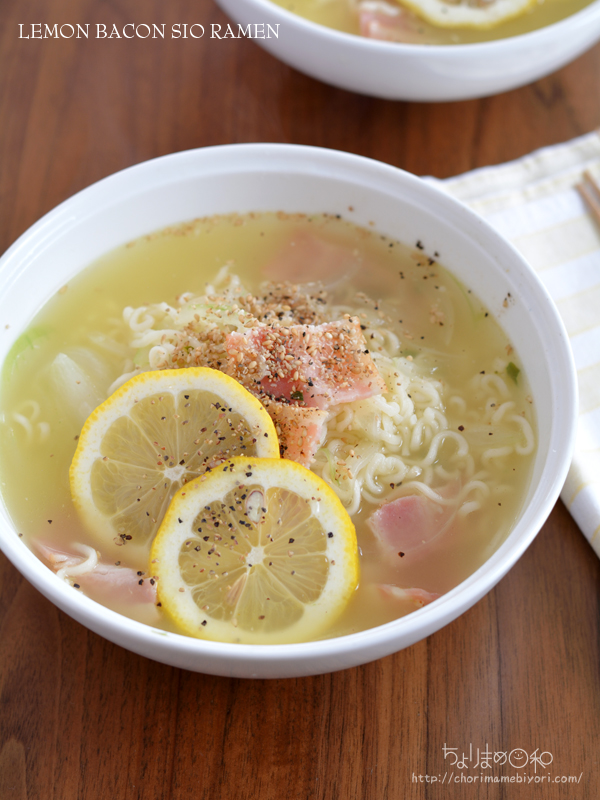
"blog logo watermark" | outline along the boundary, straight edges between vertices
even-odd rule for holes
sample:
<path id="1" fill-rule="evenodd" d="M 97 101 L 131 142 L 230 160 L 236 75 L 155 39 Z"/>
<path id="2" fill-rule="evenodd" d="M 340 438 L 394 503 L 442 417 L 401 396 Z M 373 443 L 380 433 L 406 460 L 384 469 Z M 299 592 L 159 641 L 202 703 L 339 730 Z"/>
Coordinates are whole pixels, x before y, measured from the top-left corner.
<path id="1" fill-rule="evenodd" d="M 206 26 L 198 23 L 174 23 L 169 27 L 164 23 L 129 23 L 122 25 L 99 23 L 92 25 L 88 23 L 45 23 L 18 24 L 18 39 L 147 39 L 200 39 L 205 37 L 212 39 L 266 39 L 279 38 L 279 23 L 272 25 L 268 23 L 260 22 L 242 25 L 212 23 Z"/>
<path id="2" fill-rule="evenodd" d="M 444 760 L 458 769 L 490 769 L 495 765 L 503 766 L 507 764 L 515 769 L 522 769 L 528 766 L 533 766 L 534 772 L 539 768 L 548 768 L 553 761 L 553 755 L 546 751 L 538 752 L 538 748 L 530 754 L 522 748 L 516 748 L 510 751 L 490 751 L 488 744 L 482 752 L 478 746 L 475 751 L 471 742 L 467 756 L 463 751 L 459 757 L 459 747 L 448 747 L 445 743 L 442 749 Z"/>
<path id="3" fill-rule="evenodd" d="M 506 783 L 532 784 L 571 783 L 579 784 L 582 778 L 583 771 L 578 776 L 554 774 L 550 771 L 554 761 L 553 753 L 537 748 L 532 752 L 520 747 L 509 750 L 492 751 L 486 742 L 485 748 L 474 747 L 471 743 L 466 751 L 458 747 L 452 747 L 444 743 L 442 750 L 445 772 L 431 775 L 412 772 L 411 779 L 413 783 L 469 784 Z M 502 768 L 503 774 L 494 774 L 494 768 Z M 517 770 L 516 774 L 506 774 L 510 769 Z"/>

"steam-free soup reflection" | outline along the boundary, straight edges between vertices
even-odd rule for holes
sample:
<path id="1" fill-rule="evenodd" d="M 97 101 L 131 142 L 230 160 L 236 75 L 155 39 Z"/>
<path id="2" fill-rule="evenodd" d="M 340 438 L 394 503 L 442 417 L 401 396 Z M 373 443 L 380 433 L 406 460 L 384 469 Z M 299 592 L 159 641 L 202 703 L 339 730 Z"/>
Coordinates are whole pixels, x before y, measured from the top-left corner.
<path id="1" fill-rule="evenodd" d="M 94 468 L 110 498 L 92 500 L 98 513 L 74 505 L 69 471 L 86 418 L 102 403 L 105 417 L 128 380 L 156 380 L 160 371 L 209 368 L 227 375 L 244 409 L 251 400 L 269 413 L 284 457 L 296 461 L 321 478 L 338 498 L 355 526 L 360 565 L 358 585 L 340 614 L 317 637 L 338 636 L 378 625 L 412 612 L 449 591 L 482 565 L 508 535 L 520 511 L 529 482 L 534 446 L 534 412 L 519 358 L 490 311 L 437 262 L 444 255 L 428 251 L 426 242 L 409 247 L 335 217 L 263 213 L 202 219 L 144 237 L 107 255 L 84 271 L 53 297 L 17 342 L 3 366 L 0 465 L 3 497 L 19 532 L 38 556 L 67 583 L 116 611 L 155 626 L 182 631 L 156 595 L 157 582 L 149 551 L 169 502 L 144 515 L 145 535 L 136 535 L 129 522 L 139 511 L 129 506 L 113 511 L 128 480 L 111 484 L 103 465 Z M 207 528 L 186 543 L 197 574 L 212 565 L 215 581 L 223 581 L 223 603 L 237 604 L 247 578 L 227 585 L 227 571 L 213 561 L 225 547 L 213 506 Z M 253 486 L 243 506 L 247 529 L 258 526 L 267 494 Z M 152 467 L 185 484 L 188 467 L 159 461 Z M 241 541 L 234 517 L 227 517 L 228 548 Z M 204 431 L 220 416 L 209 403 Z M 249 641 L 239 628 L 230 641 Z M 257 454 L 241 449 L 222 457 Z M 159 389 L 148 402 L 164 401 Z M 285 540 L 290 559 L 299 555 Z M 85 434 L 79 450 L 89 446 Z"/>

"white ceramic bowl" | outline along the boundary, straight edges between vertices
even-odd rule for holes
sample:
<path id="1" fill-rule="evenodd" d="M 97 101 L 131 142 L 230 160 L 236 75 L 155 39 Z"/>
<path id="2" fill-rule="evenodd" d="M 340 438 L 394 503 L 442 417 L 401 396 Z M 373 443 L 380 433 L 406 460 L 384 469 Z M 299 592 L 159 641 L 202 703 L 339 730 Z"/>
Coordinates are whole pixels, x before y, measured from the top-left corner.
<path id="1" fill-rule="evenodd" d="M 216 147 L 179 153 L 135 166 L 99 182 L 63 203 L 33 226 L 0 258 L 0 364 L 11 346 L 42 305 L 77 272 L 105 252 L 139 236 L 179 221 L 218 213 L 270 210 L 338 213 L 364 226 L 373 220 L 379 232 L 412 244 L 421 238 L 432 251 L 440 251 L 443 263 L 483 300 L 492 313 L 502 311 L 500 321 L 514 343 L 529 380 L 537 414 L 539 444 L 528 498 L 514 530 L 491 558 L 467 580 L 435 602 L 399 620 L 361 633 L 313 643 L 272 646 L 220 644 L 156 630 L 107 610 L 64 583 L 35 557 L 17 534 L 5 507 L 0 507 L 0 546 L 11 561 L 46 597 L 78 621 L 112 641 L 155 660 L 196 671 L 239 677 L 287 677 L 334 671 L 374 660 L 410 645 L 444 626 L 480 599 L 510 569 L 536 535 L 554 505 L 566 475 L 572 450 L 576 402 L 575 375 L 567 337 L 553 304 L 535 275 L 513 248 L 467 208 L 416 177 L 380 163 L 341 152 L 297 146 L 259 144 Z M 516 300 L 509 308 L 501 309 L 507 291 Z"/>
<path id="2" fill-rule="evenodd" d="M 279 26 L 279 36 L 254 40 L 274 56 L 302 72 L 337 87 L 385 99 L 424 101 L 452 101 L 488 96 L 522 86 L 551 73 L 573 60 L 600 39 L 600 0 L 564 20 L 527 34 L 491 42 L 446 46 L 391 43 L 373 40 L 331 29 L 304 19 L 266 0 L 216 0 L 233 21 L 245 26 L 259 22 Z"/>

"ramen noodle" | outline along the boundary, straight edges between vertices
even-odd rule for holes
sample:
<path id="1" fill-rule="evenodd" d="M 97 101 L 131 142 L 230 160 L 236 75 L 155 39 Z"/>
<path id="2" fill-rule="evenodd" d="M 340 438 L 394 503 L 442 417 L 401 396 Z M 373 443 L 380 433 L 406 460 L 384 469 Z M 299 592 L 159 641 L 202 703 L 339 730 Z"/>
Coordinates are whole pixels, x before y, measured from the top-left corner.
<path id="1" fill-rule="evenodd" d="M 14 346 L 3 367 L 1 402 L 0 471 L 3 498 L 22 538 L 61 579 L 118 612 L 155 626 L 174 629 L 157 604 L 148 568 L 148 547 L 116 540 L 98 545 L 73 507 L 68 475 L 81 428 L 89 414 L 130 377 L 152 370 L 207 366 L 227 372 L 258 397 L 273 417 L 284 456 L 297 460 L 318 474 L 339 497 L 356 527 L 360 557 L 360 584 L 344 613 L 325 636 L 341 635 L 384 623 L 418 609 L 453 588 L 484 563 L 511 531 L 527 492 L 535 446 L 535 414 L 518 356 L 494 316 L 438 262 L 444 258 L 419 241 L 408 246 L 335 217 L 262 213 L 201 219 L 152 234 L 113 251 L 81 273 L 48 302 Z M 273 349 L 288 356 L 288 371 L 272 370 Z M 296 419 L 301 419 L 304 433 L 299 444 Z"/>

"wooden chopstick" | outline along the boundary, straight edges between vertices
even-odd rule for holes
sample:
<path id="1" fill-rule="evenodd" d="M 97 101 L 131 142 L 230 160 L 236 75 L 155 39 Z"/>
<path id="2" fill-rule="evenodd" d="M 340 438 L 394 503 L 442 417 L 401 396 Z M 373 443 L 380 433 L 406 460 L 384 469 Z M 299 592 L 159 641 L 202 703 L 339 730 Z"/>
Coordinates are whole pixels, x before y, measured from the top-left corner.
<path id="1" fill-rule="evenodd" d="M 583 172 L 583 180 L 579 183 L 577 183 L 575 187 L 587 205 L 591 213 L 599 224 L 600 222 L 600 186 L 588 169 Z"/>

